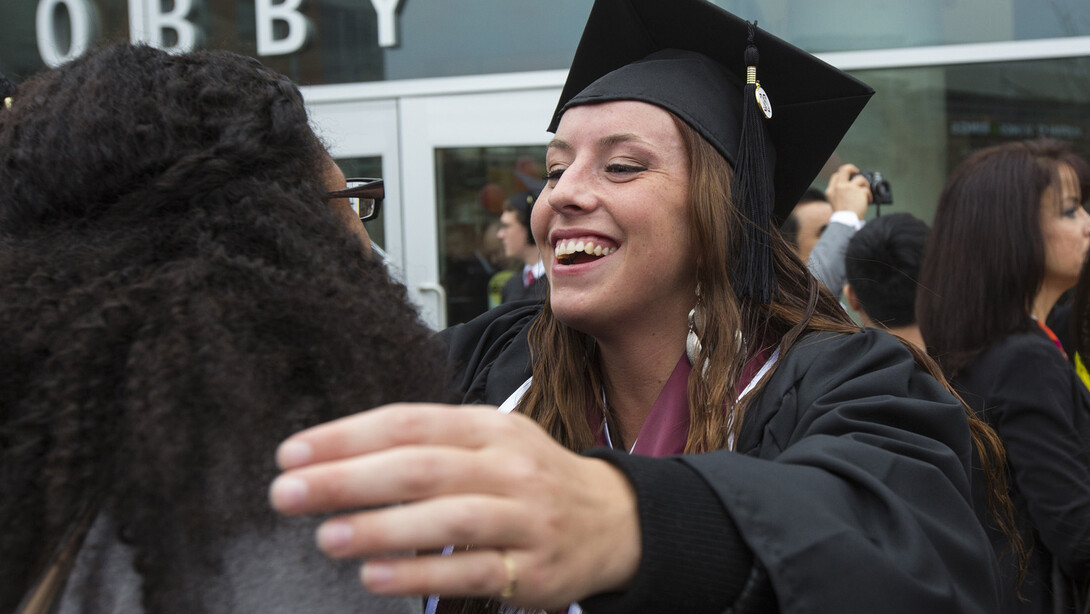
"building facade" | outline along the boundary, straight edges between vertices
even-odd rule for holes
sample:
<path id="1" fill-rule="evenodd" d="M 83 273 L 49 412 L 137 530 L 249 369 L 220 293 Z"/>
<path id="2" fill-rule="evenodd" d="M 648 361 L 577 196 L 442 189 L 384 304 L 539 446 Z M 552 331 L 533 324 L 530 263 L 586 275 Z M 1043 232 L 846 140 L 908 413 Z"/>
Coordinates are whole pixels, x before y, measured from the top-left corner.
<path id="1" fill-rule="evenodd" d="M 385 248 L 427 321 L 437 328 L 462 321 L 490 307 L 489 291 L 507 266 L 494 235 L 503 200 L 541 180 L 547 125 L 590 8 L 591 0 L 6 0 L 0 7 L 0 71 L 16 80 L 77 56 L 91 46 L 114 40 L 137 40 L 172 49 L 223 48 L 253 56 L 301 83 L 317 130 L 349 176 L 383 176 L 388 190 L 382 216 L 368 225 L 374 239 Z M 719 5 L 846 70 L 878 90 L 815 185 L 823 187 L 828 174 L 841 160 L 883 173 L 893 186 L 894 208 L 930 220 L 946 174 L 972 151 L 997 142 L 1047 136 L 1071 141 L 1079 152 L 1090 158 L 1090 1 L 1072 0 L 715 0 Z"/>

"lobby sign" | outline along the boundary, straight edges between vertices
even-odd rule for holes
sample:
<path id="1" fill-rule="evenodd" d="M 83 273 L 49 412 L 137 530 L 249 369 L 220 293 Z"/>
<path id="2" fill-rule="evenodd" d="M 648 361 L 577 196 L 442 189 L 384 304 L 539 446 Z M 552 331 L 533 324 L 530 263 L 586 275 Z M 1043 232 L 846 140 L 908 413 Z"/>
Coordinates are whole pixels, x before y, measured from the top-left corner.
<path id="1" fill-rule="evenodd" d="M 40 57 L 47 66 L 56 67 L 85 53 L 95 41 L 99 25 L 97 11 L 91 0 L 39 0 L 35 17 L 35 33 Z M 196 49 L 205 37 L 201 26 L 190 19 L 201 0 L 174 0 L 172 9 L 164 10 L 160 0 L 128 0 L 128 9 L 130 40 L 134 43 L 140 42 L 172 52 L 184 52 Z M 302 49 L 310 40 L 314 29 L 310 20 L 300 11 L 304 0 L 254 0 L 257 56 L 272 56 L 289 55 Z M 378 41 L 380 47 L 387 48 L 397 46 L 396 18 L 401 0 L 355 0 L 363 4 L 370 3 L 377 15 Z M 69 35 L 63 37 L 60 19 L 63 13 L 67 16 Z M 279 22 L 280 36 L 276 27 Z"/>

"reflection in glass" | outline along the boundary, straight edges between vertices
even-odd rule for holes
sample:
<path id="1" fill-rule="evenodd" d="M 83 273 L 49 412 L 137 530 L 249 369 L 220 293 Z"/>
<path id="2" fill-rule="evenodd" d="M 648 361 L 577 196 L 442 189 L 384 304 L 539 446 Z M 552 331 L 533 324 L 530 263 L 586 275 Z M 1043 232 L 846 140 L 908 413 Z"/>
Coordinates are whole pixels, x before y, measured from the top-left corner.
<path id="1" fill-rule="evenodd" d="M 823 189 L 830 173 L 842 162 L 851 162 L 864 169 L 880 171 L 891 182 L 895 203 L 883 212 L 905 211 L 930 222 L 940 191 L 950 171 L 974 151 L 1002 142 L 1047 137 L 1070 141 L 1077 152 L 1090 159 L 1090 70 L 1090 57 L 923 68 L 859 71 L 853 74 L 876 89 L 876 93 L 815 183 Z"/>
<path id="2" fill-rule="evenodd" d="M 440 281 L 447 293 L 447 325 L 468 321 L 499 301 L 497 297 L 490 297 L 490 288 L 498 294 L 499 281 L 510 276 L 514 264 L 506 260 L 496 232 L 504 203 L 512 195 L 540 186 L 543 173 L 544 150 L 542 146 L 514 146 L 450 148 L 436 150 L 437 188 L 437 218 L 439 231 Z"/>
<path id="3" fill-rule="evenodd" d="M 859 0 L 839 0 L 835 2 L 814 2 L 810 0 L 711 0 L 716 4 L 749 21 L 757 20 L 762 28 L 810 52 L 848 51 L 1057 38 L 1090 35 L 1090 4 L 1084 0 L 917 0 L 910 2 Z"/>

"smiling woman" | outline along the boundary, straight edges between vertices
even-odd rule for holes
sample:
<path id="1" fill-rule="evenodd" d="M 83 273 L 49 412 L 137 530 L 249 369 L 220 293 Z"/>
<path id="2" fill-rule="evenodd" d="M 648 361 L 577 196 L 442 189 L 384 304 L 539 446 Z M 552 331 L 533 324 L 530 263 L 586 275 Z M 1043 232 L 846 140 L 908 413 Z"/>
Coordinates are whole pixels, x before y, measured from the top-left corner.
<path id="1" fill-rule="evenodd" d="M 549 299 L 542 306 L 507 305 L 444 333 L 466 402 L 499 405 L 496 409 L 418 405 L 389 407 L 301 432 L 283 443 L 278 460 L 286 472 L 270 486 L 273 505 L 289 515 L 341 511 L 318 532 L 319 546 L 332 557 L 370 557 L 361 570 L 365 587 L 388 594 L 432 594 L 428 608 L 437 612 L 535 610 L 578 612 L 995 612 L 998 577 L 996 562 L 969 503 L 970 441 L 976 441 L 994 471 L 995 437 L 951 395 L 932 361 L 883 332 L 859 329 L 795 256 L 771 223 L 793 207 L 872 92 L 865 85 L 703 0 L 596 0 L 550 128 L 556 134 L 547 151 L 547 182 L 531 221 L 551 281 Z M 355 513 L 358 507 L 392 502 L 399 506 Z M 389 556 L 410 549 L 418 556 Z"/>
<path id="2" fill-rule="evenodd" d="M 637 101 L 621 101 L 573 108 L 566 114 L 546 155 L 548 179 L 531 221 L 550 279 L 551 311 L 573 328 L 598 339 L 602 352 L 618 351 L 607 342 L 615 337 L 646 340 L 647 347 L 625 347 L 648 362 L 648 366 L 661 373 L 663 365 L 650 366 L 656 358 L 674 365 L 684 349 L 684 334 L 674 334 L 666 338 L 633 334 L 636 328 L 657 329 L 667 322 L 675 323 L 675 333 L 681 333 L 696 290 L 695 259 L 690 230 L 688 193 L 689 171 L 685 143 L 670 114 L 660 107 Z M 602 254 L 587 255 L 587 244 L 602 248 Z M 571 249 L 575 251 L 568 257 L 554 252 Z M 661 388 L 662 380 L 648 382 Z"/>

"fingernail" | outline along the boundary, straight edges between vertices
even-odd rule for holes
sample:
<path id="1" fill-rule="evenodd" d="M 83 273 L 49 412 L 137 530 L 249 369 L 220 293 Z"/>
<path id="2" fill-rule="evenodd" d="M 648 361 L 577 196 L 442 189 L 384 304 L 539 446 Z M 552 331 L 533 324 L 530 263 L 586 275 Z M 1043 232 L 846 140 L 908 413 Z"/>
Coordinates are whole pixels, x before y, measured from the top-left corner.
<path id="1" fill-rule="evenodd" d="M 385 585 L 392 581 L 393 577 L 393 568 L 388 564 L 377 560 L 375 561 L 369 561 L 362 566 L 361 573 L 361 580 L 364 586 L 369 589 L 375 591 L 380 590 Z"/>
<path id="2" fill-rule="evenodd" d="M 353 528 L 349 523 L 338 521 L 330 521 L 319 527 L 317 534 L 317 541 L 320 548 L 329 553 L 335 553 L 350 544 L 353 534 Z"/>
<path id="3" fill-rule="evenodd" d="M 275 479 L 270 488 L 270 499 L 274 508 L 283 511 L 291 511 L 301 506 L 306 500 L 308 492 L 307 484 L 303 480 L 288 476 L 282 476 Z"/>
<path id="4" fill-rule="evenodd" d="M 310 444 L 300 441 L 287 441 L 279 446 L 277 453 L 277 462 L 281 469 L 289 469 L 294 468 L 309 462 L 313 456 L 313 450 Z"/>

